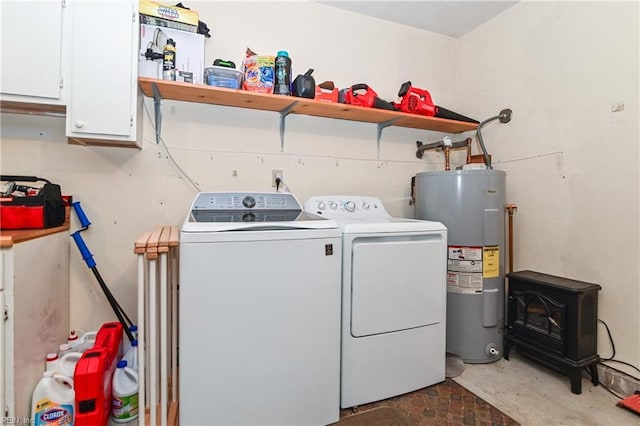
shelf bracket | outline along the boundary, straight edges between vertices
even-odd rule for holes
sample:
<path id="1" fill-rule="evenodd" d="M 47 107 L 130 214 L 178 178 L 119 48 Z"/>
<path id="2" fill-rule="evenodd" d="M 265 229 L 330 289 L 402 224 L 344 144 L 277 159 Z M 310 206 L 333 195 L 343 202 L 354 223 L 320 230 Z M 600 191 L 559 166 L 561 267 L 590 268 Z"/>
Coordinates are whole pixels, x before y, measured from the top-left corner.
<path id="1" fill-rule="evenodd" d="M 290 114 L 290 113 L 296 105 L 297 105 L 298 101 L 294 101 L 294 102 L 287 106 L 287 107 L 280 111 L 280 127 L 279 127 L 281 147 L 281 152 L 283 152 L 284 148 L 284 142 L 285 124 L 285 120 L 286 116 Z"/>
<path id="2" fill-rule="evenodd" d="M 162 121 L 161 104 L 162 99 L 156 84 L 152 82 L 151 86 L 153 91 L 154 105 L 155 121 L 156 143 L 158 144 L 160 143 L 161 125 Z"/>
<path id="3" fill-rule="evenodd" d="M 398 117 L 385 121 L 377 124 L 377 154 L 378 160 L 380 157 L 380 141 L 383 129 L 390 126 L 396 121 L 398 120 Z"/>

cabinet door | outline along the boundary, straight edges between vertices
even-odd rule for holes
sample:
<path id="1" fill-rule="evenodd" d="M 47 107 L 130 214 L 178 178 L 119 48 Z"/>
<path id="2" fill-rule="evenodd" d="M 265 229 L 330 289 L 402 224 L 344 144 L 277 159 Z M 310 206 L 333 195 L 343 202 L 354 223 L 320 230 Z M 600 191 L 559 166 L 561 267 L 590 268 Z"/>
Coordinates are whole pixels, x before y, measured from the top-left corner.
<path id="1" fill-rule="evenodd" d="M 1 19 L 0 32 L 2 59 L 0 77 L 0 86 L 3 94 L 21 95 L 56 99 L 61 97 L 62 67 L 62 50 L 63 4 L 62 0 L 54 1 L 30 1 L 2 0 L 0 13 Z"/>
<path id="2" fill-rule="evenodd" d="M 71 59 L 71 93 L 67 117 L 67 135 L 71 137 L 102 137 L 107 139 L 135 137 L 135 116 L 137 85 L 137 64 L 134 60 L 135 48 L 137 44 L 137 3 L 132 1 L 108 1 L 78 0 L 73 2 L 73 11 Z"/>

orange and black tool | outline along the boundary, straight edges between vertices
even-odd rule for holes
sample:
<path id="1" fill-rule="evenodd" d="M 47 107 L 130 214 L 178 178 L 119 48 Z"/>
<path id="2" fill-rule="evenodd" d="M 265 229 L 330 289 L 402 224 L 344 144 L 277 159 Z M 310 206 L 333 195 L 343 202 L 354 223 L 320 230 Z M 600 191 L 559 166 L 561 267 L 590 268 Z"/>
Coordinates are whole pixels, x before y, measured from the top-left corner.
<path id="1" fill-rule="evenodd" d="M 640 390 L 636 390 L 634 394 L 622 400 L 618 401 L 616 405 L 623 408 L 627 409 L 640 416 Z"/>
<path id="2" fill-rule="evenodd" d="M 397 110 L 408 113 L 454 120 L 474 123 L 478 123 L 478 121 L 434 104 L 430 94 L 427 90 L 417 88 L 412 86 L 410 81 L 403 83 L 398 93 L 398 97 L 402 98 L 399 103 L 394 102 L 393 104 Z"/>

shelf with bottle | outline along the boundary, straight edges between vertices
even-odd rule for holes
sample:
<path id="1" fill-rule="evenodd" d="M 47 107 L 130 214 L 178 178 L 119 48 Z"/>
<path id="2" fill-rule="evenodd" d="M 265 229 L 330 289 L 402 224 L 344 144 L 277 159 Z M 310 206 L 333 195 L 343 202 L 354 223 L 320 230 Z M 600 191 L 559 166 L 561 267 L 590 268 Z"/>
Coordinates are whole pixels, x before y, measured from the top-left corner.
<path id="1" fill-rule="evenodd" d="M 333 103 L 309 99 L 260 93 L 247 91 L 163 80 L 143 77 L 138 77 L 139 85 L 144 95 L 155 100 L 156 125 L 160 124 L 160 101 L 164 99 L 235 107 L 276 112 L 280 114 L 280 132 L 282 148 L 284 140 L 284 119 L 289 114 L 296 114 L 361 122 L 377 124 L 377 131 L 378 153 L 382 129 L 391 126 L 419 129 L 453 134 L 476 130 L 478 124 L 380 109 L 371 108 L 339 103 Z"/>

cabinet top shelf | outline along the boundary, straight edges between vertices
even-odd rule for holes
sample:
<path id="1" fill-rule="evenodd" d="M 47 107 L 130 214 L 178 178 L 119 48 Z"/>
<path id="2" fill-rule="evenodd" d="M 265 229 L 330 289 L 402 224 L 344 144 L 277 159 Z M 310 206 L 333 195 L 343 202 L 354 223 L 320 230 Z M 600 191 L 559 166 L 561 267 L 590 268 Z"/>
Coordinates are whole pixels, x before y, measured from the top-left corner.
<path id="1" fill-rule="evenodd" d="M 290 107 L 289 113 L 380 124 L 387 123 L 392 126 L 411 128 L 449 133 L 459 133 L 477 129 L 477 124 L 411 114 L 401 112 L 377 109 L 337 103 L 332 103 L 296 97 L 282 96 L 187 83 L 168 81 L 143 77 L 139 77 L 139 85 L 145 96 L 154 98 L 153 84 L 155 84 L 161 98 L 165 99 L 208 104 L 229 106 L 268 111 L 281 112 Z"/>

